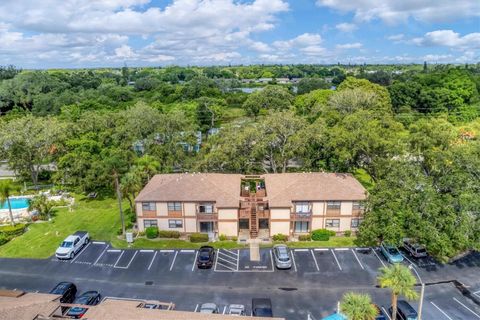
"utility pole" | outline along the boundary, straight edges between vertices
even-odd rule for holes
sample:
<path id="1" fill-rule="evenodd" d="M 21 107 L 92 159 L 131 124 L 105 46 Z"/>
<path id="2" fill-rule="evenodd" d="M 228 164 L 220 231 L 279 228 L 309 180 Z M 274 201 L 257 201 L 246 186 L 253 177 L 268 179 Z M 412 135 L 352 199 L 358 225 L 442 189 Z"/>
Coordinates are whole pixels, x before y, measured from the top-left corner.
<path id="1" fill-rule="evenodd" d="M 417 277 L 419 280 L 421 285 L 420 298 L 418 312 L 418 320 L 420 320 L 422 319 L 422 315 L 423 303 L 424 298 L 425 284 L 422 280 L 420 276 L 417 271 L 412 264 L 408 266 L 409 269 L 414 271 L 417 276 Z"/>

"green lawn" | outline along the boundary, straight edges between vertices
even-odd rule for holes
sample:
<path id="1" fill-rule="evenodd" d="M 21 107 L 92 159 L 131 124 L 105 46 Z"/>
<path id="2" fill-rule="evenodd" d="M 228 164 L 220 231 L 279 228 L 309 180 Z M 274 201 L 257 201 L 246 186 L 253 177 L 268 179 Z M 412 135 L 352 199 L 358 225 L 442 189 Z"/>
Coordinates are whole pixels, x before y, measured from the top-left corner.
<path id="1" fill-rule="evenodd" d="M 73 212 L 69 212 L 67 208 L 63 208 L 55 210 L 53 222 L 37 223 L 29 225 L 29 230 L 21 236 L 16 238 L 4 245 L 0 247 L 0 257 L 47 258 L 53 254 L 61 241 L 68 235 L 80 230 L 84 230 L 88 231 L 93 239 L 109 241 L 115 239 L 117 230 L 120 228 L 120 222 L 116 200 L 112 199 L 96 200 L 83 200 L 80 198 L 76 198 L 76 203 Z"/>
<path id="2" fill-rule="evenodd" d="M 0 247 L 0 257 L 41 258 L 46 258 L 53 255 L 60 242 L 68 235 L 80 230 L 88 231 L 94 240 L 111 241 L 113 246 L 119 248 L 128 248 L 128 244 L 124 241 L 117 238 L 117 231 L 120 227 L 120 222 L 116 200 L 112 198 L 89 200 L 77 197 L 73 213 L 66 208 L 62 208 L 55 211 L 55 216 L 52 222 L 30 224 L 28 232 Z M 129 247 L 133 248 L 158 249 L 196 249 L 206 243 L 191 243 L 187 241 L 158 239 L 152 240 L 139 238 Z M 354 246 L 355 237 L 331 237 L 329 241 L 289 242 L 288 245 L 292 247 L 349 247 Z M 216 248 L 230 249 L 245 248 L 245 245 L 239 244 L 233 241 L 218 241 L 209 244 Z"/>

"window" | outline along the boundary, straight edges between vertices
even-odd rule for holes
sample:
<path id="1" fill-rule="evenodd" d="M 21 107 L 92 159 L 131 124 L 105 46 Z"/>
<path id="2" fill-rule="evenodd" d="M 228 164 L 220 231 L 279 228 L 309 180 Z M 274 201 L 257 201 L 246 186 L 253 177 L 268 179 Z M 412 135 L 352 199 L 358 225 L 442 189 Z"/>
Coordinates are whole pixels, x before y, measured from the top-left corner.
<path id="1" fill-rule="evenodd" d="M 156 219 L 151 219 L 153 220 L 146 220 L 142 221 L 144 222 L 144 228 L 153 227 L 158 227 L 158 223 Z"/>
<path id="2" fill-rule="evenodd" d="M 142 210 L 145 211 L 156 211 L 156 203 L 154 202 L 143 202 L 142 205 Z"/>
<path id="3" fill-rule="evenodd" d="M 340 219 L 326 219 L 326 227 L 333 227 L 338 228 L 340 225 Z"/>
<path id="4" fill-rule="evenodd" d="M 295 204 L 295 212 L 298 213 L 310 213 L 310 203 L 306 202 L 298 202 L 296 203 Z"/>
<path id="5" fill-rule="evenodd" d="M 353 204 L 353 209 L 356 210 L 363 210 L 364 208 L 364 203 L 359 201 L 354 201 Z"/>
<path id="6" fill-rule="evenodd" d="M 351 227 L 354 228 L 358 228 L 360 224 L 362 221 L 362 219 L 354 218 L 351 221 Z"/>
<path id="7" fill-rule="evenodd" d="M 214 207 L 213 203 L 203 203 L 198 205 L 198 212 L 201 213 L 205 213 L 209 214 L 214 212 Z"/>
<path id="8" fill-rule="evenodd" d="M 332 210 L 340 210 L 341 206 L 341 202 L 339 201 L 328 201 L 327 204 L 327 209 Z"/>
<path id="9" fill-rule="evenodd" d="M 296 233 L 305 233 L 309 232 L 309 222 L 305 221 L 296 221 L 294 224 L 294 229 Z"/>
<path id="10" fill-rule="evenodd" d="M 168 205 L 168 211 L 182 211 L 182 206 L 181 202 L 168 202 L 167 207 Z"/>
<path id="11" fill-rule="evenodd" d="M 183 228 L 183 224 L 182 220 L 168 220 L 169 224 L 169 228 Z"/>

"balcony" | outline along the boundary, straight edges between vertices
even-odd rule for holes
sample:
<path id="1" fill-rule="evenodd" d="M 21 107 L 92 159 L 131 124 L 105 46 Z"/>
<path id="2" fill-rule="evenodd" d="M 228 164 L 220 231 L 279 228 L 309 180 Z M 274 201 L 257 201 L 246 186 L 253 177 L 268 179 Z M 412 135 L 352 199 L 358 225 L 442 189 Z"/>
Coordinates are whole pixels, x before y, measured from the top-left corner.
<path id="1" fill-rule="evenodd" d="M 244 209 L 239 209 L 239 219 L 249 219 L 250 217 L 250 211 L 248 209 L 242 208 Z"/>
<path id="2" fill-rule="evenodd" d="M 262 219 L 266 219 L 270 217 L 270 210 L 266 209 L 264 210 L 258 210 L 257 213 L 257 218 Z"/>
<path id="3" fill-rule="evenodd" d="M 295 221 L 307 221 L 311 220 L 312 214 L 312 212 L 298 212 L 296 213 L 291 213 L 290 216 L 290 220 Z"/>
<path id="4" fill-rule="evenodd" d="M 168 211 L 168 217 L 171 218 L 181 218 L 182 216 L 182 211 Z"/>
<path id="5" fill-rule="evenodd" d="M 364 209 L 362 208 L 353 208 L 352 211 L 352 216 L 362 216 L 364 212 Z"/>
<path id="6" fill-rule="evenodd" d="M 148 218 L 152 218 L 156 217 L 156 211 L 154 210 L 142 210 L 142 217 Z"/>
<path id="7" fill-rule="evenodd" d="M 340 208 L 336 209 L 338 208 L 327 208 L 326 212 L 326 216 L 338 216 L 341 214 L 341 210 Z"/>
<path id="8" fill-rule="evenodd" d="M 211 221 L 218 220 L 218 213 L 201 213 L 197 212 L 196 217 L 198 221 Z"/>

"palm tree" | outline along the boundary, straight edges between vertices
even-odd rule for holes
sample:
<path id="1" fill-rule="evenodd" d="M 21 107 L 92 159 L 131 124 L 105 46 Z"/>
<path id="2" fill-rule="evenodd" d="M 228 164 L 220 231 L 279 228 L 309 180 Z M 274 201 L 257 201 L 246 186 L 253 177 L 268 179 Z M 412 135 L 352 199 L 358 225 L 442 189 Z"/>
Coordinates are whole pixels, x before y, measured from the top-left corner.
<path id="1" fill-rule="evenodd" d="M 136 167 L 132 167 L 132 171 L 127 172 L 121 179 L 120 187 L 121 191 L 126 197 L 129 203 L 130 207 L 132 213 L 136 212 L 134 200 L 136 196 L 143 186 L 142 181 L 141 173 Z"/>
<path id="2" fill-rule="evenodd" d="M 13 192 L 18 190 L 18 187 L 17 187 L 13 184 L 11 180 L 4 180 L 0 181 L 0 204 L 4 203 L 6 202 L 8 207 L 10 220 L 11 221 L 11 225 L 15 225 L 10 201 L 10 197 Z"/>
<path id="3" fill-rule="evenodd" d="M 46 195 L 42 194 L 40 194 L 31 199 L 29 205 L 29 209 L 32 210 L 37 210 L 39 214 L 41 220 L 45 220 L 46 219 L 50 220 L 50 212 L 54 205 L 53 201 L 49 200 Z"/>
<path id="4" fill-rule="evenodd" d="M 398 296 L 402 295 L 403 296 L 410 300 L 418 299 L 418 293 L 414 290 L 414 286 L 416 283 L 416 278 L 408 268 L 400 264 L 395 264 L 390 267 L 384 267 L 380 269 L 380 274 L 378 278 L 379 283 L 381 288 L 389 288 L 392 293 L 391 301 L 392 305 L 392 320 L 396 320 L 397 308 L 397 304 Z"/>
<path id="5" fill-rule="evenodd" d="M 367 294 L 362 294 L 351 292 L 344 294 L 344 295 L 340 304 L 340 312 L 344 315 L 350 320 L 374 320 L 379 313 L 378 309 L 374 305 L 371 300 L 371 297 Z"/>

